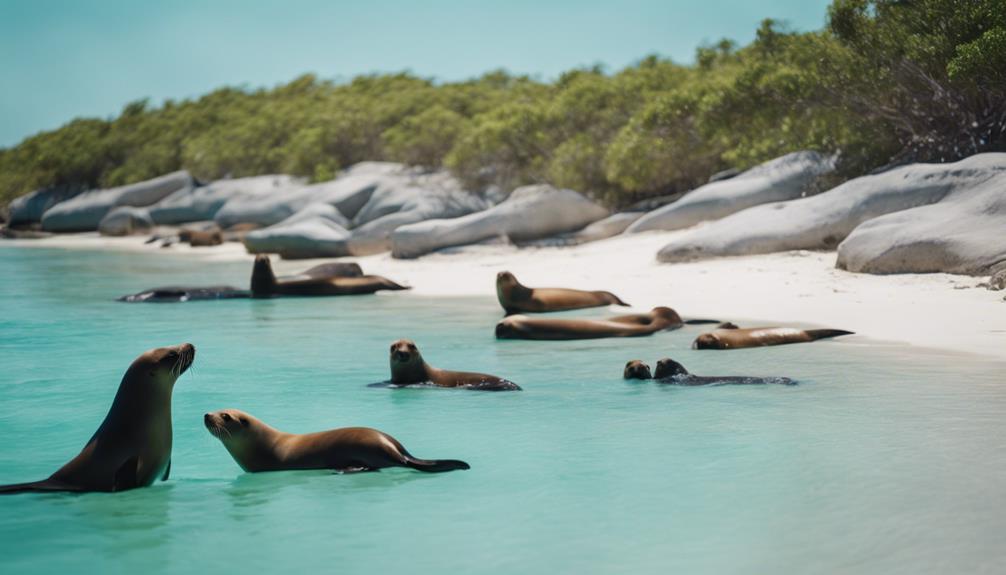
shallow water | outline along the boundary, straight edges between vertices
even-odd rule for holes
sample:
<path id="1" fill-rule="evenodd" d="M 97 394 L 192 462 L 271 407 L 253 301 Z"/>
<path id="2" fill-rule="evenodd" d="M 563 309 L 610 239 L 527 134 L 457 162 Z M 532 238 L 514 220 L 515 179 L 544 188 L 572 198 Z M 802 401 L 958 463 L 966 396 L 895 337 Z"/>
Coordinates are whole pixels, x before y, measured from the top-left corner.
<path id="1" fill-rule="evenodd" d="M 1000 573 L 1006 569 L 1006 443 L 1003 430 L 1006 396 L 1002 363 L 852 339 L 729 352 L 689 350 L 698 327 L 636 339 L 577 342 L 495 341 L 492 333 L 500 312 L 489 289 L 485 298 L 438 299 L 398 293 L 343 298 L 215 301 L 180 304 L 127 304 L 111 301 L 117 296 L 165 284 L 246 284 L 250 266 L 244 263 L 201 263 L 177 257 L 0 247 L 0 484 L 41 479 L 77 453 L 102 421 L 126 365 L 145 349 L 189 340 L 199 348 L 195 365 L 175 386 L 173 467 L 169 482 L 121 494 L 32 494 L 0 497 L 0 571 L 7 573 L 109 573 L 267 572 L 554 573 Z M 303 432 L 350 425 L 375 426 L 395 436 L 417 457 L 465 459 L 472 470 L 430 475 L 402 469 L 339 476 L 324 471 L 244 474 L 201 423 L 202 413 L 226 407 L 241 408 L 286 431 Z M 367 384 L 388 378 L 387 347 L 400 336 L 414 339 L 431 365 L 493 373 L 520 383 L 524 392 L 367 388 Z M 799 379 L 798 386 L 672 387 L 620 379 L 624 361 L 638 357 L 650 363 L 669 355 L 700 375 L 778 375 Z M 570 315 L 609 314 L 599 309 Z"/>

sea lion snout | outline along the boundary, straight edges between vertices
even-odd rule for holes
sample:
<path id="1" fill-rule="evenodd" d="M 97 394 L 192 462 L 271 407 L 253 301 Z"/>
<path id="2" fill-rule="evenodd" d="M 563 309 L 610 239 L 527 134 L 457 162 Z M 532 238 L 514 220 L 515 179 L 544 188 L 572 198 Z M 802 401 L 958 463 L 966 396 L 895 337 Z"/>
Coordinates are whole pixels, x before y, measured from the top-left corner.
<path id="1" fill-rule="evenodd" d="M 412 359 L 414 355 L 418 355 L 418 349 L 415 343 L 410 340 L 401 339 L 393 343 L 390 348 L 390 355 L 393 362 L 407 363 Z"/>
<path id="2" fill-rule="evenodd" d="M 723 348 L 716 336 L 711 333 L 706 333 L 698 336 L 694 341 L 692 345 L 692 349 L 718 349 Z"/>

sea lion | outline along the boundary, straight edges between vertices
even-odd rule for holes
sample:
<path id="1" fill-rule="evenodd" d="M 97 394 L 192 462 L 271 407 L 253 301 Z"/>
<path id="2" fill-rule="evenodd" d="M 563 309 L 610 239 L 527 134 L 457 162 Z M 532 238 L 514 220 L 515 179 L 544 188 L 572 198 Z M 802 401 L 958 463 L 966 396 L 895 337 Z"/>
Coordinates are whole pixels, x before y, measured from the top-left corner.
<path id="1" fill-rule="evenodd" d="M 291 276 L 280 276 L 277 281 L 291 281 L 299 279 L 308 278 L 349 277 L 360 277 L 364 275 L 362 269 L 358 263 L 352 262 L 331 262 L 314 266 L 298 274 Z"/>
<path id="2" fill-rule="evenodd" d="M 498 339 L 516 339 L 561 340 L 645 336 L 659 331 L 677 329 L 686 324 L 673 309 L 666 307 L 655 307 L 649 313 L 624 315 L 605 319 L 547 319 L 533 318 L 523 315 L 514 315 L 505 318 L 496 325 L 495 333 Z"/>
<path id="3" fill-rule="evenodd" d="M 132 303 L 168 303 L 206 300 L 250 298 L 252 292 L 229 286 L 186 287 L 176 286 L 169 286 L 149 289 L 133 294 L 120 297 L 115 300 Z"/>
<path id="4" fill-rule="evenodd" d="M 397 386 L 424 384 L 450 388 L 464 388 L 474 390 L 497 391 L 521 390 L 520 386 L 511 381 L 496 376 L 479 373 L 452 371 L 435 368 L 427 364 L 413 341 L 405 339 L 400 339 L 391 344 L 390 353 L 391 384 Z"/>
<path id="5" fill-rule="evenodd" d="M 786 377 L 713 376 L 701 376 L 692 374 L 681 364 L 670 358 L 664 358 L 657 362 L 655 371 L 651 377 L 649 366 L 640 360 L 632 360 L 627 363 L 623 371 L 623 379 L 653 380 L 658 383 L 663 384 L 689 386 L 724 385 L 760 385 L 769 384 L 796 385 L 796 381 Z"/>
<path id="6" fill-rule="evenodd" d="M 342 428 L 300 435 L 282 432 L 239 410 L 230 409 L 204 414 L 204 423 L 209 432 L 220 440 L 241 468 L 247 472 L 318 469 L 330 469 L 343 472 L 373 471 L 388 467 L 405 467 L 426 472 L 439 472 L 471 468 L 466 462 L 458 460 L 424 460 L 413 457 L 396 439 L 376 429 L 360 427 Z"/>
<path id="7" fill-rule="evenodd" d="M 692 345 L 693 349 L 716 349 L 720 350 L 789 344 L 815 341 L 821 339 L 853 334 L 855 332 L 833 329 L 819 329 L 803 330 L 794 328 L 778 327 L 760 327 L 743 329 L 736 328 L 730 329 L 717 329 L 711 332 L 701 334 L 695 339 Z"/>
<path id="8" fill-rule="evenodd" d="M 176 346 L 155 349 L 145 352 L 134 361 L 124 375 L 109 411 L 101 425 L 79 454 L 45 480 L 28 483 L 0 486 L 0 494 L 30 491 L 96 491 L 111 492 L 149 486 L 157 479 L 168 480 L 172 442 L 171 401 L 173 387 L 177 378 L 192 365 L 195 355 L 195 346 L 185 343 Z"/>
<path id="9" fill-rule="evenodd" d="M 497 273 L 496 285 L 497 297 L 506 314 L 553 312 L 611 305 L 627 306 L 629 305 L 609 291 L 590 291 L 562 288 L 529 288 L 523 285 L 508 270 Z"/>
<path id="10" fill-rule="evenodd" d="M 380 290 L 404 290 L 410 289 L 381 276 L 371 275 L 363 275 L 355 277 L 335 276 L 312 277 L 308 276 L 297 276 L 289 280 L 276 278 L 271 267 L 269 256 L 260 254 L 256 256 L 251 279 L 251 287 L 252 297 L 259 298 L 283 295 L 308 296 L 326 296 L 370 294 Z"/>
<path id="11" fill-rule="evenodd" d="M 209 247 L 223 244 L 224 240 L 222 232 L 218 229 L 206 230 L 202 230 L 182 229 L 178 235 L 180 241 L 189 244 L 193 247 Z"/>

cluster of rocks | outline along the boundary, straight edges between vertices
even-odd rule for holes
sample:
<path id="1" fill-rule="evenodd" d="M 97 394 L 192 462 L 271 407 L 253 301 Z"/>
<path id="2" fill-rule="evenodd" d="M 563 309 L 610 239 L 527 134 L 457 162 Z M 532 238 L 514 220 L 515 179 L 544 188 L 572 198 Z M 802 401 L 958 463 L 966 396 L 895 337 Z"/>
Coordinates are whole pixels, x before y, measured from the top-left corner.
<path id="1" fill-rule="evenodd" d="M 446 248 L 496 241 L 535 245 L 571 245 L 637 232 L 680 230 L 658 254 L 660 262 L 679 262 L 714 257 L 800 250 L 838 250 L 837 266 L 851 271 L 874 273 L 940 272 L 986 275 L 1006 267 L 1006 153 L 985 153 L 947 164 L 913 164 L 853 179 L 822 193 L 823 184 L 835 169 L 836 157 L 803 150 L 743 171 L 717 173 L 710 182 L 686 194 L 613 214 L 576 191 L 545 185 L 522 186 L 507 194 L 470 192 L 445 171 L 430 172 L 386 162 L 366 162 L 350 167 L 332 181 L 314 184 L 284 174 L 231 179 L 202 184 L 183 171 L 115 189 L 88 191 L 69 186 L 47 188 L 17 199 L 9 205 L 9 225 L 38 227 L 43 232 L 97 231 L 106 235 L 148 234 L 162 226 L 187 225 L 175 238 L 197 245 L 211 245 L 227 240 L 243 241 L 250 253 L 276 253 L 286 258 L 357 256 L 389 251 L 397 258 L 413 258 Z"/>

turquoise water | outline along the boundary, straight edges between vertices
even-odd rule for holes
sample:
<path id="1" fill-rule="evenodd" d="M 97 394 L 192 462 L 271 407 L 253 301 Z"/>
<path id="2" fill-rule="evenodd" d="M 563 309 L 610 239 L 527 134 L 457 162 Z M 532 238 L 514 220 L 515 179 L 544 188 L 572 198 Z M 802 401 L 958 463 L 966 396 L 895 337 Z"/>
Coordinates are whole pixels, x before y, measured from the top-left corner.
<path id="1" fill-rule="evenodd" d="M 492 327 L 501 315 L 490 290 L 485 298 L 437 299 L 402 293 L 342 298 L 222 301 L 156 305 L 116 303 L 113 297 L 156 285 L 189 283 L 245 285 L 249 264 L 204 264 L 169 255 L 150 256 L 0 247 L 0 484 L 41 479 L 75 455 L 102 421 L 125 367 L 145 349 L 189 340 L 199 348 L 195 366 L 175 384 L 173 468 L 169 482 L 121 494 L 33 494 L 0 497 L 0 573 L 189 573 L 196 569 L 210 572 L 607 573 L 1001 573 L 1006 567 L 1006 445 L 1003 422 L 1006 405 L 1002 363 L 850 339 L 734 352 L 690 351 L 696 327 L 639 339 L 580 342 L 495 341 Z M 342 476 L 323 471 L 245 475 L 201 424 L 203 412 L 229 407 L 241 408 L 286 431 L 304 432 L 351 425 L 375 426 L 395 436 L 418 457 L 465 459 L 471 471 L 429 475 L 402 469 Z M 415 339 L 431 365 L 495 373 L 518 382 L 526 391 L 506 393 L 368 388 L 366 384 L 388 378 L 387 346 L 400 336 Z M 801 380 L 799 386 L 676 388 L 620 380 L 626 359 L 675 357 L 696 374 L 786 375 Z"/>

